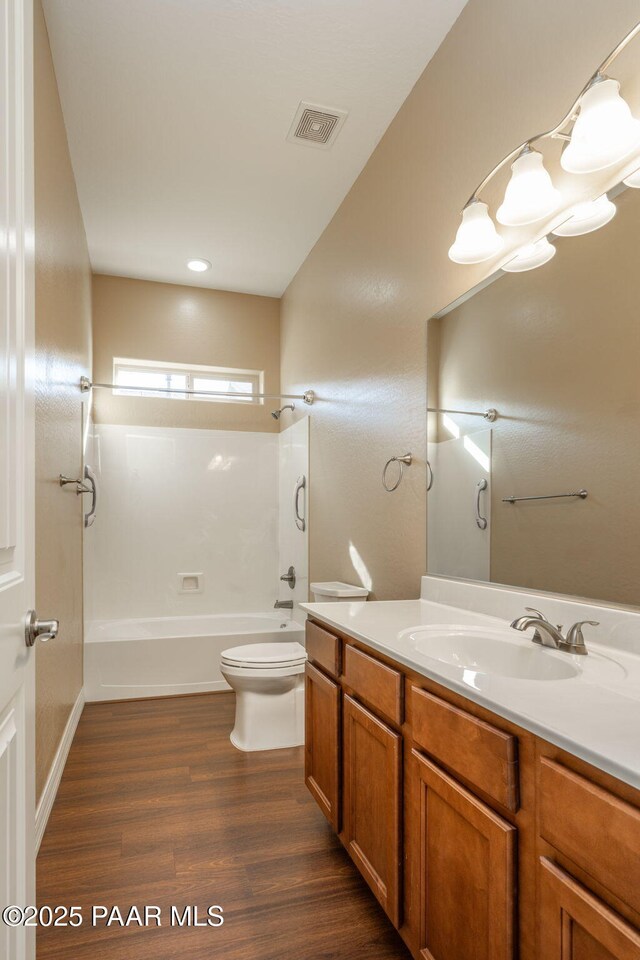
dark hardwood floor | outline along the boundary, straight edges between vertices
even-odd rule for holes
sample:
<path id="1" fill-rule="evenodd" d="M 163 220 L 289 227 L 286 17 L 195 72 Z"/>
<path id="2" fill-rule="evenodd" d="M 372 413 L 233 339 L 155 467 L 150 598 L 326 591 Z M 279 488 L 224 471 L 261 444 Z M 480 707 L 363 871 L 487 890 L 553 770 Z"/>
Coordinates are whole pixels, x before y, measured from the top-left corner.
<path id="1" fill-rule="evenodd" d="M 233 693 L 85 706 L 38 858 L 38 903 L 82 907 L 83 926 L 39 928 L 37 960 L 200 960 L 223 957 L 227 960 L 349 960 L 406 960 L 410 956 L 303 785 L 303 748 L 252 754 L 239 753 L 228 741 L 234 709 Z M 124 915 L 131 906 L 157 905 L 162 908 L 162 927 L 90 926 L 92 905 L 118 906 Z M 222 927 L 170 927 L 169 907 L 198 906 L 201 921 L 209 906 L 219 904 L 225 909 Z"/>

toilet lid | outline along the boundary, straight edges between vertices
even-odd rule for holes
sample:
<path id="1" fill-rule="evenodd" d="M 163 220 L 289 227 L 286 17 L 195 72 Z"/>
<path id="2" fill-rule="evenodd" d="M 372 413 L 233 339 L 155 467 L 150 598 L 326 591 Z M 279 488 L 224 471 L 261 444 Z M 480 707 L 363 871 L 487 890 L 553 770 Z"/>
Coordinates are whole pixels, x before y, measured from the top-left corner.
<path id="1" fill-rule="evenodd" d="M 306 662 L 306 652 L 303 646 L 297 642 L 276 642 L 272 643 L 261 643 L 251 644 L 230 648 L 221 653 L 221 662 L 235 666 L 243 666 L 255 668 L 265 668 L 300 664 Z"/>

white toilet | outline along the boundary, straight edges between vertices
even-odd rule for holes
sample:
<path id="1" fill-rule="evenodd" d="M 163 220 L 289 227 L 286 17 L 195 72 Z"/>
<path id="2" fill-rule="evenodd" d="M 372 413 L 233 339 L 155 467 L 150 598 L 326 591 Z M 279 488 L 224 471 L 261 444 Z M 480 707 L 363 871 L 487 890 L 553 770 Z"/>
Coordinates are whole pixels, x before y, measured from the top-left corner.
<path id="1" fill-rule="evenodd" d="M 240 750 L 250 752 L 297 746 L 304 743 L 304 677 L 306 654 L 304 647 L 298 642 L 251 643 L 222 651 L 220 668 L 223 675 L 236 694 L 235 724 L 230 736 L 231 742 Z"/>

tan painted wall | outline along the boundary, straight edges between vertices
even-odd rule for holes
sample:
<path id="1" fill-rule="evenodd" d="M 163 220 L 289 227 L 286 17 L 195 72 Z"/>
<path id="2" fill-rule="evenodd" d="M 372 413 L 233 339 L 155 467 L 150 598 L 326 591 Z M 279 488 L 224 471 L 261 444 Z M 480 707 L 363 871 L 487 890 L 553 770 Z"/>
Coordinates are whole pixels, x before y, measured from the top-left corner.
<path id="1" fill-rule="evenodd" d="M 114 357 L 264 370 L 264 392 L 277 394 L 279 390 L 280 329 L 279 322 L 280 303 L 278 299 L 170 284 L 100 275 L 94 275 L 93 283 L 94 379 L 98 382 L 112 382 Z M 279 426 L 269 412 L 282 404 L 277 401 L 267 401 L 261 406 L 238 403 L 215 403 L 154 398 L 130 398 L 113 396 L 106 390 L 95 390 L 94 405 L 96 422 L 126 424 L 278 432 Z"/>
<path id="2" fill-rule="evenodd" d="M 312 386 L 321 396 L 312 413 L 310 579 L 359 579 L 353 560 L 354 545 L 369 573 L 377 598 L 416 597 L 426 562 L 425 449 L 425 320 L 479 281 L 485 269 L 455 266 L 446 256 L 459 222 L 458 210 L 493 163 L 532 133 L 549 127 L 562 116 L 598 63 L 637 20 L 636 0 L 619 0 L 604 7 L 599 0 L 537 0 L 471 0 L 403 106 L 359 178 L 284 295 L 282 315 L 282 384 L 286 391 Z M 420 461 L 407 471 L 407 483 L 392 496 L 381 490 L 380 472 L 386 458 L 410 449 Z M 635 57 L 630 53 L 615 75 L 631 71 Z M 636 82 L 630 100 L 640 113 Z"/>
<path id="3" fill-rule="evenodd" d="M 84 229 L 79 207 L 43 13 L 38 1 L 35 10 L 35 125 L 36 345 L 36 599 L 39 616 L 60 619 L 60 633 L 55 641 L 36 646 L 36 728 L 37 794 L 39 798 L 71 709 L 83 683 L 82 538 L 82 501 L 70 488 L 62 489 L 56 484 L 59 473 L 80 477 L 82 466 L 82 401 L 78 386 L 80 376 L 90 374 L 91 336 L 91 277 Z"/>
<path id="4" fill-rule="evenodd" d="M 640 604 L 640 505 L 637 494 L 639 476 L 637 443 L 640 382 L 638 374 L 640 278 L 637 268 L 637 252 L 640 239 L 640 192 L 629 190 L 617 198 L 618 214 L 604 230 L 559 242 L 555 259 L 546 268 L 519 275 L 505 275 L 439 321 L 429 321 L 429 354 L 439 352 L 440 401 L 447 408 L 476 410 L 495 405 L 502 415 L 492 426 L 491 580 L 626 604 Z M 501 503 L 504 497 L 566 492 L 583 488 L 589 491 L 587 500 L 559 500 L 514 505 Z M 464 434 L 480 428 L 471 418 L 455 417 Z M 441 329 L 432 342 L 431 325 Z"/>

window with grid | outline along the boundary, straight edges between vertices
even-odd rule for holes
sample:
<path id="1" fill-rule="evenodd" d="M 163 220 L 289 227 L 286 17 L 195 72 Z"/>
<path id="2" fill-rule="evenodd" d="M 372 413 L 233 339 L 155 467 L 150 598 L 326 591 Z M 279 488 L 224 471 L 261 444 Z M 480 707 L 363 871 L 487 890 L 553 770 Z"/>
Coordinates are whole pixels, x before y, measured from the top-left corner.
<path id="1" fill-rule="evenodd" d="M 155 361 L 135 360 L 114 357 L 113 374 L 114 394 L 121 396 L 138 396 L 184 400 L 198 400 L 222 402 L 261 403 L 263 375 L 262 371 L 194 365 L 172 364 Z"/>

